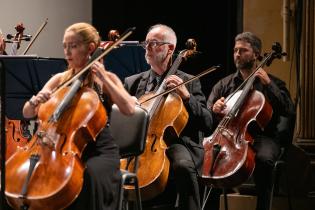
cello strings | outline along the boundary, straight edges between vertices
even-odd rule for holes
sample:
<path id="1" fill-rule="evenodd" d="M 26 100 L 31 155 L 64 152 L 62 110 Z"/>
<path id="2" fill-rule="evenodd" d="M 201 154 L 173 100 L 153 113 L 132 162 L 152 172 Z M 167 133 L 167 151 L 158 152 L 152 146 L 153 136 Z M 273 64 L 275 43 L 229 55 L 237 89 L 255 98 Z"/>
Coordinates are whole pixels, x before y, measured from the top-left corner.
<path id="1" fill-rule="evenodd" d="M 150 97 L 139 104 L 141 105 L 148 101 L 160 96 L 162 96 L 171 92 L 175 90 L 182 85 L 184 85 L 193 81 L 203 76 L 216 70 L 220 68 L 220 65 L 218 65 L 216 66 L 210 67 L 210 68 L 204 71 L 192 78 L 179 84 L 174 87 L 169 89 L 164 92 L 163 92 L 156 94 L 155 94 L 151 97 Z"/>

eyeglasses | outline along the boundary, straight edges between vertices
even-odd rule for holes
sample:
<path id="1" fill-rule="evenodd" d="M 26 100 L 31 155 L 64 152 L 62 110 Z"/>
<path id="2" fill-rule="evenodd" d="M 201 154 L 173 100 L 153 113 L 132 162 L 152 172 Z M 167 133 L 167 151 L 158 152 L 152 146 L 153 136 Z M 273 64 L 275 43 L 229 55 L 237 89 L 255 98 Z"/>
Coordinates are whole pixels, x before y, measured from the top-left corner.
<path id="1" fill-rule="evenodd" d="M 140 43 L 140 47 L 141 46 L 145 49 L 149 48 L 147 47 L 154 48 L 158 46 L 160 46 L 166 44 L 172 44 L 168 42 L 158 41 L 144 41 Z"/>

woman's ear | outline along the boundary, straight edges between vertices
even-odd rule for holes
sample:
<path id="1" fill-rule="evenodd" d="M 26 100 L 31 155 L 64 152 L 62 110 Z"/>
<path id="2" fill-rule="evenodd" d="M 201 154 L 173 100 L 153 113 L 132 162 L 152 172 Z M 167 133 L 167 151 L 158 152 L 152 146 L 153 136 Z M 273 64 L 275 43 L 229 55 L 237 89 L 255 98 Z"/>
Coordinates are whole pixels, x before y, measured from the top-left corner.
<path id="1" fill-rule="evenodd" d="M 96 50 L 96 46 L 95 43 L 91 42 L 88 47 L 88 51 L 90 55 Z"/>

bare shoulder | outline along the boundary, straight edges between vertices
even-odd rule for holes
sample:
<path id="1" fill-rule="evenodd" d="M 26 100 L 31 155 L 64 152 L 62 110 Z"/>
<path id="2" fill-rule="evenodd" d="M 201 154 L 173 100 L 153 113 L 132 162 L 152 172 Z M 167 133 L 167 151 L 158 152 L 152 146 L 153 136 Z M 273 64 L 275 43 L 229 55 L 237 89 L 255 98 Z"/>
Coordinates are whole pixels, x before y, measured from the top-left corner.
<path id="1" fill-rule="evenodd" d="M 70 72 L 66 71 L 64 72 L 58 73 L 51 77 L 45 85 L 43 89 L 52 90 L 61 84 L 65 79 L 66 78 L 68 77 L 69 73 Z"/>

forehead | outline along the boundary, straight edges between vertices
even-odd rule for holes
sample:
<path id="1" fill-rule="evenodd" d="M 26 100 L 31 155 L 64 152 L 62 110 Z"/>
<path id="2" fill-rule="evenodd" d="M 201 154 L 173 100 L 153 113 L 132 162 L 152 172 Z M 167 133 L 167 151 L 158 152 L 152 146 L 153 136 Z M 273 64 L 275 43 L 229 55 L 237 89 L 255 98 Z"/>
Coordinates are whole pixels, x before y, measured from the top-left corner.
<path id="1" fill-rule="evenodd" d="M 156 28 L 152 29 L 148 34 L 147 33 L 146 40 L 163 40 L 164 38 L 164 34 L 162 29 L 160 28 Z"/>
<path id="2" fill-rule="evenodd" d="M 82 39 L 79 35 L 72 31 L 66 31 L 64 35 L 63 42 L 81 42 L 82 40 Z"/>
<path id="3" fill-rule="evenodd" d="M 241 48 L 252 49 L 252 48 L 251 44 L 245 41 L 239 40 L 240 41 L 236 41 L 235 44 L 234 48 Z"/>

